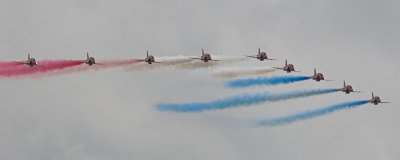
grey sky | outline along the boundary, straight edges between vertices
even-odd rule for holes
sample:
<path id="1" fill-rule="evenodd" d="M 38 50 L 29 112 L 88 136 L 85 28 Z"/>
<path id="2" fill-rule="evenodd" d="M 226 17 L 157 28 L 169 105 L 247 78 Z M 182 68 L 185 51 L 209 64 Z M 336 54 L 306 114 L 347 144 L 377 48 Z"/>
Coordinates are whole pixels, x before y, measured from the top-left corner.
<path id="1" fill-rule="evenodd" d="M 161 70 L 128 72 L 118 69 L 41 78 L 1 79 L 0 132 L 0 159 L 22 160 L 27 159 L 169 159 L 173 160 L 202 159 L 348 159 L 400 159 L 399 137 L 400 133 L 397 103 L 400 77 L 397 70 L 399 64 L 398 43 L 400 39 L 400 2 L 395 0 L 379 1 L 336 0 L 250 1 L 186 1 L 180 0 L 162 1 L 50 0 L 22 1 L 2 0 L 0 4 L 0 55 L 2 61 L 25 59 L 28 52 L 38 59 L 85 59 L 85 52 L 89 51 L 98 59 L 143 57 L 147 49 L 155 56 L 198 55 L 202 47 L 213 53 L 223 55 L 240 55 L 257 52 L 257 46 L 266 49 L 272 57 L 281 59 L 275 62 L 267 62 L 268 66 L 282 65 L 286 57 L 301 70 L 311 74 L 314 67 L 336 81 L 324 83 L 302 82 L 285 86 L 233 90 L 222 88 L 223 80 L 215 79 L 211 75 L 213 69 L 185 70 Z M 344 79 L 365 93 L 355 95 L 333 94 L 283 102 L 197 114 L 160 113 L 152 107 L 159 102 L 175 102 L 208 101 L 245 92 L 277 91 L 341 86 Z M 367 99 L 373 89 L 382 99 L 395 102 L 377 107 L 370 105 L 277 128 L 258 128 L 242 125 L 242 121 L 278 116 L 349 100 Z M 236 65 L 261 66 L 267 64 L 255 61 L 248 61 Z"/>

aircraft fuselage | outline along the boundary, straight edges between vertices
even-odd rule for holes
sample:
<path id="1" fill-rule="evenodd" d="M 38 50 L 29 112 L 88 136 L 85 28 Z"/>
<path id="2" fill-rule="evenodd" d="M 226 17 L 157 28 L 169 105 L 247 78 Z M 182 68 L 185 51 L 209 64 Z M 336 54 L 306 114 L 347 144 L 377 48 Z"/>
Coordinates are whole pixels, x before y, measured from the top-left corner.
<path id="1" fill-rule="evenodd" d="M 208 53 L 207 53 L 203 55 L 202 54 L 201 59 L 202 61 L 207 62 L 212 60 L 211 55 Z"/>
<path id="2" fill-rule="evenodd" d="M 154 56 L 150 55 L 149 56 L 145 58 L 145 62 L 149 64 L 151 64 L 155 62 L 155 60 Z"/>
<path id="3" fill-rule="evenodd" d="M 267 54 L 264 52 L 262 52 L 257 55 L 257 59 L 261 60 L 259 61 L 265 61 L 263 60 L 268 59 Z"/>
<path id="4" fill-rule="evenodd" d="M 287 72 L 288 73 L 293 72 L 291 71 L 295 71 L 294 66 L 291 64 L 287 65 L 286 64 L 283 68 L 283 70 Z"/>
<path id="5" fill-rule="evenodd" d="M 348 85 L 346 86 L 345 87 L 341 89 L 343 93 L 344 92 L 347 94 L 351 93 L 349 92 L 354 92 L 354 91 L 352 87 L 353 86 Z"/>
<path id="6" fill-rule="evenodd" d="M 90 57 L 84 62 L 90 66 L 93 66 L 91 65 L 96 64 L 95 59 L 94 57 Z"/>
<path id="7" fill-rule="evenodd" d="M 369 102 L 375 105 L 379 105 L 377 104 L 381 103 L 380 97 L 376 96 L 372 98 Z"/>
<path id="8" fill-rule="evenodd" d="M 325 80 L 323 74 L 322 73 L 318 73 L 312 77 L 312 79 L 318 82 L 322 80 Z"/>
<path id="9" fill-rule="evenodd" d="M 37 65 L 36 60 L 34 58 L 30 58 L 32 59 L 30 59 L 25 63 L 29 66 L 32 67 L 35 65 Z"/>

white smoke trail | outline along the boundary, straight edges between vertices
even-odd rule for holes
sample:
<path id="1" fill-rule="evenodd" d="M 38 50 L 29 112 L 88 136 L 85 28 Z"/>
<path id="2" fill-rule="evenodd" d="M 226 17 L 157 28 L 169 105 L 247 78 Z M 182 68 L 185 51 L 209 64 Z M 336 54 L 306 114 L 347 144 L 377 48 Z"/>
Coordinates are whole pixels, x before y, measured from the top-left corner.
<path id="1" fill-rule="evenodd" d="M 243 76 L 262 75 L 274 72 L 276 69 L 268 67 L 230 67 L 226 68 L 223 68 L 215 70 L 212 75 L 215 77 L 220 78 L 227 78 L 225 79 L 235 78 Z"/>

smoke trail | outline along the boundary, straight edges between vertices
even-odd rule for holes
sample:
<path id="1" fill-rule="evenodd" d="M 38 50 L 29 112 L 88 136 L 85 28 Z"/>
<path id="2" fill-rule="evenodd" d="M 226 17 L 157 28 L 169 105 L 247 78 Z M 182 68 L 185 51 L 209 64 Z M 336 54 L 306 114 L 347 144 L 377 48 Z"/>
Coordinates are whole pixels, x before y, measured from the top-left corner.
<path id="1" fill-rule="evenodd" d="M 228 64 L 237 63 L 248 59 L 241 57 L 229 57 L 225 58 L 219 57 L 214 58 L 219 61 L 214 61 L 204 62 L 200 60 L 195 60 L 189 63 L 185 63 L 180 65 L 177 65 L 176 68 L 179 69 L 185 70 L 190 69 L 209 68 L 219 65 L 224 65 Z"/>
<path id="2" fill-rule="evenodd" d="M 275 71 L 276 71 L 276 69 L 267 67 L 250 67 L 246 68 L 240 67 L 231 67 L 229 68 L 225 68 L 216 70 L 212 75 L 215 77 L 222 78 L 233 78 L 243 76 L 261 75 L 271 73 Z"/>
<path id="3" fill-rule="evenodd" d="M 261 85 L 270 86 L 272 85 L 287 84 L 310 79 L 310 77 L 304 76 L 275 76 L 273 77 L 260 77 L 256 78 L 244 79 L 232 80 L 227 82 L 226 86 L 230 88 L 242 88 L 252 86 Z"/>
<path id="4" fill-rule="evenodd" d="M 176 66 L 177 69 L 187 70 L 190 69 L 207 68 L 213 67 L 219 65 L 219 62 L 213 61 L 208 62 L 198 61 L 191 61 L 193 62 L 186 63 L 179 65 Z"/>
<path id="5" fill-rule="evenodd" d="M 349 109 L 361 106 L 361 105 L 369 103 L 367 100 L 362 100 L 360 101 L 356 101 L 346 102 L 329 106 L 322 108 L 314 110 L 307 111 L 291 115 L 276 118 L 270 119 L 265 119 L 258 122 L 257 125 L 266 126 L 276 126 L 288 124 L 295 122 L 312 118 L 321 116 L 326 115 L 333 112 L 345 109 Z"/>
<path id="6" fill-rule="evenodd" d="M 10 77 L 25 76 L 29 75 L 45 73 L 53 71 L 60 70 L 71 67 L 79 65 L 83 63 L 83 61 L 79 60 L 41 60 L 43 61 L 38 61 L 38 65 L 36 65 L 32 67 L 22 64 L 21 66 L 19 62 L 10 62 L 7 66 L 9 67 L 1 68 L 0 71 L 0 77 Z"/>
<path id="7" fill-rule="evenodd" d="M 208 110 L 217 110 L 236 107 L 253 105 L 265 102 L 273 102 L 292 99 L 312 96 L 330 93 L 335 92 L 340 90 L 338 89 L 314 89 L 312 90 L 294 91 L 290 92 L 276 93 L 267 93 L 245 94 L 239 95 L 225 98 L 210 102 L 200 103 L 173 104 L 169 103 L 165 104 L 160 104 L 156 105 L 156 108 L 161 111 L 184 112 L 200 112 Z"/>
<path id="8" fill-rule="evenodd" d="M 98 67 L 117 67 L 125 65 L 135 64 L 141 62 L 143 62 L 143 60 L 130 59 L 126 60 L 106 60 L 98 63 L 101 65 L 95 65 Z"/>
<path id="9" fill-rule="evenodd" d="M 91 71 L 96 71 L 101 70 L 114 68 L 121 67 L 125 67 L 130 65 L 137 64 L 143 62 L 142 60 L 128 59 L 130 60 L 109 60 L 98 62 L 97 63 L 99 64 L 94 64 L 91 66 L 84 64 L 74 67 L 69 68 L 64 70 L 52 73 L 52 75 L 69 74 L 78 72 Z"/>

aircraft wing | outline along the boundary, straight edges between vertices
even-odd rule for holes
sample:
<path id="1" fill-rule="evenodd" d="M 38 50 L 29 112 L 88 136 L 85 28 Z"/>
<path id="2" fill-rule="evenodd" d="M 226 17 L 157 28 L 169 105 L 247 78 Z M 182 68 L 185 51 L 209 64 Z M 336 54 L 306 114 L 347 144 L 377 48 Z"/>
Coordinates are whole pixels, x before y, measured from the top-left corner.
<path id="1" fill-rule="evenodd" d="M 382 103 L 392 103 L 390 102 L 379 102 Z"/>
<path id="2" fill-rule="evenodd" d="M 213 61 L 222 61 L 220 60 L 210 60 Z"/>
<path id="3" fill-rule="evenodd" d="M 259 58 L 256 56 L 247 56 L 245 57 L 254 58 Z"/>
<path id="4" fill-rule="evenodd" d="M 271 68 L 283 70 L 283 68 L 277 67 L 273 67 Z"/>
<path id="5" fill-rule="evenodd" d="M 201 58 L 197 57 L 193 57 L 189 59 L 200 59 L 201 61 Z"/>
<path id="6" fill-rule="evenodd" d="M 15 63 L 24 64 L 28 64 L 25 62 L 17 62 Z"/>
<path id="7" fill-rule="evenodd" d="M 267 60 L 276 60 L 278 59 L 273 59 L 267 58 Z"/>

